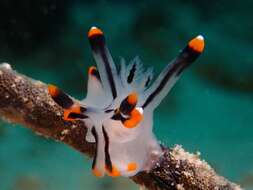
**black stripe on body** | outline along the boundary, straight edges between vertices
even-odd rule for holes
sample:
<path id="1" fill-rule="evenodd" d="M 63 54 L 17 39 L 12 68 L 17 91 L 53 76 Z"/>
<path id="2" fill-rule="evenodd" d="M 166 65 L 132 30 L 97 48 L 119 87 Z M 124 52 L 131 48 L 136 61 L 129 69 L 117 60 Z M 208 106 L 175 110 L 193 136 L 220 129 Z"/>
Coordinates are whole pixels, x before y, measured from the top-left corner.
<path id="1" fill-rule="evenodd" d="M 149 85 L 151 81 L 151 77 L 149 76 L 148 76 L 144 86 L 146 87 L 149 86 Z"/>
<path id="2" fill-rule="evenodd" d="M 89 36 L 89 41 L 92 49 L 95 53 L 100 55 L 101 56 L 104 63 L 105 69 L 107 74 L 107 78 L 109 82 L 113 98 L 114 100 L 117 96 L 117 95 L 115 83 L 113 77 L 113 76 L 108 59 L 106 53 L 105 38 L 103 35 L 94 35 L 90 37 Z"/>
<path id="3" fill-rule="evenodd" d="M 68 116 L 69 119 L 85 119 L 89 117 L 87 116 L 86 115 L 73 112 L 71 112 Z"/>
<path id="4" fill-rule="evenodd" d="M 65 93 L 62 90 L 58 89 L 58 94 L 55 96 L 51 96 L 54 101 L 60 106 L 65 109 L 67 109 L 71 107 L 74 103 L 72 99 Z"/>
<path id="5" fill-rule="evenodd" d="M 95 153 L 92 164 L 92 169 L 94 169 L 96 165 L 97 159 L 98 144 L 98 135 L 96 130 L 94 126 L 93 126 L 91 131 L 93 136 L 94 136 L 96 144 L 95 151 Z"/>
<path id="6" fill-rule="evenodd" d="M 127 100 L 128 97 L 124 99 L 121 103 L 119 108 L 120 112 L 124 114 L 125 115 L 129 115 L 132 110 L 136 107 L 136 104 L 129 104 Z"/>
<path id="7" fill-rule="evenodd" d="M 122 122 L 123 124 L 124 122 L 125 121 L 129 118 L 124 118 L 121 114 L 120 112 L 116 113 L 111 117 L 111 119 L 116 120 L 118 120 Z"/>
<path id="8" fill-rule="evenodd" d="M 80 105 L 80 109 L 81 113 L 84 113 L 86 110 L 86 108 L 81 106 Z"/>
<path id="9" fill-rule="evenodd" d="M 131 69 L 127 78 L 127 82 L 130 83 L 132 82 L 135 74 L 136 68 L 136 64 L 133 64 L 132 68 Z"/>
<path id="10" fill-rule="evenodd" d="M 142 107 L 145 108 L 155 97 L 164 87 L 172 76 L 175 75 L 177 78 L 181 73 L 182 71 L 193 63 L 198 57 L 201 53 L 198 52 L 188 46 L 186 46 L 181 52 L 178 56 L 173 62 L 161 82 L 155 90 L 150 95 L 146 100 Z"/>
<path id="11" fill-rule="evenodd" d="M 111 172 L 112 172 L 112 164 L 109 152 L 109 137 L 105 129 L 104 130 L 104 126 L 102 126 L 102 130 L 105 142 L 104 152 L 105 154 L 105 165 L 107 169 Z"/>
<path id="12" fill-rule="evenodd" d="M 109 113 L 115 110 L 113 109 L 109 109 L 104 111 L 106 112 L 104 113 Z"/>

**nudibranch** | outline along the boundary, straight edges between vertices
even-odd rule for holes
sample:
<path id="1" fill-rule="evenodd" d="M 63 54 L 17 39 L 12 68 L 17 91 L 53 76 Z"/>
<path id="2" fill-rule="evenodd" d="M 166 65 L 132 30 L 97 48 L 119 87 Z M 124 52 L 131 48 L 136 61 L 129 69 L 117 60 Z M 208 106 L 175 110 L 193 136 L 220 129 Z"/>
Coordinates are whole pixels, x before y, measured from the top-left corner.
<path id="1" fill-rule="evenodd" d="M 96 153 L 93 160 L 92 170 L 95 176 L 101 177 L 105 174 L 112 176 L 132 176 L 141 171 L 148 170 L 152 167 L 152 158 L 159 157 L 162 153 L 161 147 L 154 135 L 152 131 L 153 123 L 153 112 L 170 90 L 181 75 L 182 71 L 194 62 L 204 50 L 204 38 L 200 35 L 191 40 L 172 62 L 171 61 L 152 84 L 152 69 L 144 70 L 138 58 L 133 59 L 127 66 L 122 58 L 120 71 L 117 70 L 112 57 L 106 45 L 105 37 L 102 31 L 96 27 L 92 27 L 88 33 L 88 38 L 97 67 L 89 67 L 88 74 L 87 96 L 79 105 L 69 96 L 57 87 L 53 85 L 48 86 L 49 93 L 55 102 L 64 109 L 64 120 L 69 121 L 76 120 L 80 120 L 84 122 L 88 129 L 87 136 L 85 137 L 87 141 L 96 143 Z"/>

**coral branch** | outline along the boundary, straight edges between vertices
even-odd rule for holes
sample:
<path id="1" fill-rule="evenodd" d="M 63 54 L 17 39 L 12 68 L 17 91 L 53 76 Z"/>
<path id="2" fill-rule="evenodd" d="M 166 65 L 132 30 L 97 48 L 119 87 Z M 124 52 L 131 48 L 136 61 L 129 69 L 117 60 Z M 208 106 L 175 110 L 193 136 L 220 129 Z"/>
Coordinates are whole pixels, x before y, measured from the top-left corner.
<path id="1" fill-rule="evenodd" d="M 94 155 L 95 145 L 84 140 L 87 132 L 86 127 L 82 122 L 76 121 L 71 122 L 62 120 L 63 111 L 62 108 L 55 104 L 55 103 L 48 94 L 46 85 L 42 82 L 31 79 L 12 70 L 9 64 L 0 64 L 0 116 L 9 122 L 21 124 L 28 128 L 31 128 L 34 132 L 42 135 L 65 143 L 82 153 L 91 157 Z M 205 162 L 200 160 L 198 155 L 191 154 L 185 151 L 179 146 L 175 146 L 174 149 L 164 148 L 164 155 L 154 164 L 154 168 L 148 172 L 142 172 L 131 178 L 137 183 L 151 190 L 193 189 L 205 190 L 214 189 L 237 190 L 242 189 L 237 185 L 216 174 L 212 168 Z"/>

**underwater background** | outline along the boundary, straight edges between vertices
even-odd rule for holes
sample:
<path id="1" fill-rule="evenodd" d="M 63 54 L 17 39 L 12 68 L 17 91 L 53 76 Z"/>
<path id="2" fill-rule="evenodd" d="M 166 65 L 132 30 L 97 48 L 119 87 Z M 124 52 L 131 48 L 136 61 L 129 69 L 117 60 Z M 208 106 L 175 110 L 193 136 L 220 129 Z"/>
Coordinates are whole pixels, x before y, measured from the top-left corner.
<path id="1" fill-rule="evenodd" d="M 253 1 L 247 0 L 231 2 L 231 0 L 211 1 L 198 0 L 192 1 L 181 0 L 175 1 L 112 1 L 42 0 L 25 0 L 21 1 L 9 0 L 0 0 L 0 62 L 9 62 L 14 69 L 24 74 L 47 83 L 54 83 L 74 97 L 81 99 L 85 97 L 88 67 L 95 64 L 91 52 L 87 38 L 87 30 L 94 25 L 100 27 L 106 35 L 107 43 L 117 64 L 121 56 L 129 61 L 138 54 L 146 68 L 153 67 L 156 75 L 160 72 L 170 60 L 174 58 L 180 49 L 184 47 L 189 40 L 199 34 L 204 35 L 206 43 L 205 51 L 197 61 L 188 69 L 156 111 L 154 118 L 154 130 L 157 137 L 163 144 L 171 147 L 180 143 L 187 151 L 194 152 L 200 151 L 202 157 L 221 175 L 239 184 L 246 189 L 253 189 L 253 48 L 252 44 L 253 40 Z M 97 179 L 90 172 L 91 161 L 66 145 L 35 135 L 31 130 L 1 121 L 0 126 L 0 190 L 64 190 L 99 189 L 116 190 L 124 188 L 124 190 L 137 190 L 138 188 L 133 182 L 125 178 L 110 179 L 112 178 Z"/>

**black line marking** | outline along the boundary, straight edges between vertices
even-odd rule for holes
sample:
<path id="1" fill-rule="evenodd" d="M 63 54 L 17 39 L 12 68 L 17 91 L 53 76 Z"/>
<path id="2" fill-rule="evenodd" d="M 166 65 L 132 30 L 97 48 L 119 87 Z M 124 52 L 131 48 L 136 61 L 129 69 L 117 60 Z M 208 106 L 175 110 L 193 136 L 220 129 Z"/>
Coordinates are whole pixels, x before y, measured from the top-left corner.
<path id="1" fill-rule="evenodd" d="M 181 56 L 183 60 L 184 59 L 185 59 L 185 63 L 184 65 L 183 63 L 181 69 L 179 66 L 179 69 L 177 73 L 177 76 L 180 75 L 183 70 L 189 66 L 199 57 L 202 52 L 199 52 L 195 50 L 188 46 L 186 46 L 182 51 L 180 54 L 183 56 Z"/>
<path id="2" fill-rule="evenodd" d="M 120 112 L 124 114 L 125 115 L 129 115 L 132 110 L 136 107 L 137 102 L 134 104 L 129 104 L 127 100 L 128 97 L 126 97 L 121 103 L 119 108 Z"/>
<path id="3" fill-rule="evenodd" d="M 136 68 L 136 64 L 133 64 L 132 68 L 131 69 L 127 78 L 127 82 L 130 83 L 132 82 L 135 74 Z"/>
<path id="4" fill-rule="evenodd" d="M 107 72 L 107 77 L 109 81 L 110 86 L 113 98 L 114 100 L 117 96 L 117 93 L 115 83 L 114 81 L 112 72 L 109 64 L 108 57 L 106 55 L 106 51 L 104 47 L 101 56 L 102 54 L 102 58 L 105 64 L 106 74 Z"/>
<path id="5" fill-rule="evenodd" d="M 71 107 L 74 103 L 72 99 L 64 92 L 62 90 L 58 89 L 58 93 L 57 96 L 51 96 L 54 101 L 60 106 L 65 109 L 67 109 Z"/>
<path id="6" fill-rule="evenodd" d="M 97 34 L 99 35 L 91 35 L 93 36 L 89 37 L 89 40 L 92 50 L 94 50 L 95 52 L 99 51 L 100 47 L 106 46 L 105 45 L 105 39 L 104 35 Z"/>
<path id="7" fill-rule="evenodd" d="M 123 123 L 128 119 L 130 118 L 125 118 L 121 115 L 120 111 L 119 113 L 116 113 L 110 118 L 114 120 L 119 120 Z"/>
<path id="8" fill-rule="evenodd" d="M 96 54 L 100 54 L 103 60 L 105 68 L 109 82 L 113 98 L 114 100 L 117 96 L 117 93 L 115 83 L 113 77 L 113 76 L 108 59 L 107 55 L 106 54 L 105 39 L 104 35 L 94 35 L 89 38 L 89 41 L 92 49 Z"/>
<path id="9" fill-rule="evenodd" d="M 94 136 L 96 144 L 95 150 L 95 154 L 93 158 L 92 167 L 92 169 L 94 169 L 96 165 L 97 159 L 98 144 L 98 135 L 96 130 L 94 126 L 93 126 L 91 131 L 93 136 Z"/>
<path id="10" fill-rule="evenodd" d="M 104 113 L 109 113 L 115 110 L 112 109 L 109 109 L 104 111 L 106 112 Z"/>
<path id="11" fill-rule="evenodd" d="M 89 117 L 87 116 L 86 115 L 73 112 L 71 112 L 68 116 L 69 119 L 85 119 Z"/>
<path id="12" fill-rule="evenodd" d="M 81 106 L 80 105 L 80 109 L 81 113 L 84 113 L 86 110 L 86 108 Z"/>
<path id="13" fill-rule="evenodd" d="M 104 130 L 104 126 L 102 126 L 102 129 L 105 142 L 104 153 L 105 151 L 105 164 L 107 169 L 111 172 L 112 172 L 112 164 L 109 152 L 109 137 L 105 129 Z"/>
<path id="14" fill-rule="evenodd" d="M 194 50 L 188 46 L 186 46 L 180 53 L 176 59 L 173 62 L 169 68 L 166 74 L 159 85 L 154 91 L 154 92 L 150 94 L 150 95 L 146 100 L 142 107 L 145 108 L 155 97 L 155 96 L 159 94 L 159 93 L 164 87 L 171 77 L 175 74 L 177 75 L 175 76 L 179 76 L 183 70 L 193 63 L 198 57 L 201 53 L 198 52 Z"/>
<path id="15" fill-rule="evenodd" d="M 145 87 L 149 86 L 150 82 L 151 82 L 151 78 L 152 77 L 148 76 L 146 82 L 145 83 Z"/>

